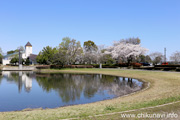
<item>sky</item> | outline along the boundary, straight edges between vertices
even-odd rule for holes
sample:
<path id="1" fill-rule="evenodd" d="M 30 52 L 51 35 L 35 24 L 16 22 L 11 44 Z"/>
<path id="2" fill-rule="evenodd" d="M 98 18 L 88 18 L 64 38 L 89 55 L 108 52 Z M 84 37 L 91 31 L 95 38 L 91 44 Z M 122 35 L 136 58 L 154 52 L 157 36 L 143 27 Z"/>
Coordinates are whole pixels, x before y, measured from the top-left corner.
<path id="1" fill-rule="evenodd" d="M 167 50 L 167 56 L 169 56 L 176 51 L 180 51 L 180 0 L 0 0 L 0 46 L 5 54 L 8 50 L 13 50 L 20 46 L 24 46 L 28 41 L 32 44 L 33 48 L 33 53 L 38 54 L 44 47 L 49 46 L 54 47 L 58 46 L 61 42 L 63 37 L 68 37 L 73 38 L 81 42 L 82 46 L 85 41 L 91 40 L 94 41 L 97 45 L 101 45 L 110 46 L 115 41 L 132 37 L 139 37 L 141 40 L 141 46 L 149 49 L 148 54 L 158 51 L 163 53 L 166 46 Z"/>

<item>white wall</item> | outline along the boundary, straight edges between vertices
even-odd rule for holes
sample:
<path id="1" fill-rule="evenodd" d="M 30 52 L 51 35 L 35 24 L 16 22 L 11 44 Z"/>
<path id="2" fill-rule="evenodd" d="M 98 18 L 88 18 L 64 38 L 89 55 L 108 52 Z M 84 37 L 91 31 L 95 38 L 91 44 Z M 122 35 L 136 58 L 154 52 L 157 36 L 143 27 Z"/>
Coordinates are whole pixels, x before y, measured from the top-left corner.
<path id="1" fill-rule="evenodd" d="M 24 52 L 22 55 L 23 60 L 24 59 L 26 59 L 26 56 Z"/>
<path id="2" fill-rule="evenodd" d="M 31 53 L 32 55 L 32 47 L 30 46 L 26 46 L 26 53 L 25 51 L 26 55 L 26 58 L 30 56 Z"/>
<path id="3" fill-rule="evenodd" d="M 10 60 L 7 60 L 3 59 L 2 61 L 3 65 L 10 64 Z"/>

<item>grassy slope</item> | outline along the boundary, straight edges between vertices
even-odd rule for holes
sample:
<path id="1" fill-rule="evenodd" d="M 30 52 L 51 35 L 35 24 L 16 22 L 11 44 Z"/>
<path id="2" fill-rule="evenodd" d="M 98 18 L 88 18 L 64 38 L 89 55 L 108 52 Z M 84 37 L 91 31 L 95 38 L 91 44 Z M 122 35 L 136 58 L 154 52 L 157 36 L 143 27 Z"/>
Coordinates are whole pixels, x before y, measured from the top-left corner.
<path id="1" fill-rule="evenodd" d="M 134 120 L 142 119 L 144 118 L 138 118 L 137 116 L 140 114 L 144 114 L 144 116 L 147 112 L 147 114 L 151 114 L 151 115 L 155 113 L 156 114 L 164 115 L 165 113 L 165 118 L 163 115 L 161 119 L 166 120 L 164 119 L 173 120 L 180 120 L 180 102 L 176 103 L 163 106 L 157 107 L 152 108 L 144 109 L 137 110 L 132 112 L 132 111 L 129 112 L 117 113 L 110 115 L 97 116 L 87 117 L 86 117 L 82 119 L 91 120 L 120 120 L 118 119 Z M 136 117 L 123 117 L 124 114 L 129 114 L 133 115 L 132 114 L 136 116 Z M 167 117 L 168 113 L 169 115 L 171 113 L 173 113 L 179 116 L 176 119 L 176 116 L 171 116 Z M 145 117 L 144 119 L 146 119 L 155 120 L 155 118 L 151 118 Z M 157 118 L 158 120 L 161 118 Z"/>
<path id="2" fill-rule="evenodd" d="M 110 100 L 102 101 L 88 104 L 71 106 L 58 108 L 54 109 L 36 110 L 28 111 L 6 112 L 4 112 L 0 113 L 0 119 L 17 119 L 17 120 L 21 119 L 25 119 L 29 120 L 33 119 L 37 120 L 38 119 L 53 120 L 67 118 L 74 118 L 78 117 L 82 118 L 86 118 L 86 116 L 98 114 L 103 114 L 107 113 L 123 111 L 142 108 L 146 107 L 159 105 L 162 104 L 180 100 L 180 74 L 178 73 L 159 72 L 145 71 L 124 70 L 102 69 L 103 70 L 97 69 L 67 69 L 63 70 L 45 70 L 41 72 L 49 72 L 47 73 L 54 72 L 52 73 L 59 72 L 70 72 L 74 73 L 78 72 L 83 73 L 97 73 L 113 75 L 136 78 L 150 82 L 150 87 L 144 91 L 140 91 L 134 94 Z"/>

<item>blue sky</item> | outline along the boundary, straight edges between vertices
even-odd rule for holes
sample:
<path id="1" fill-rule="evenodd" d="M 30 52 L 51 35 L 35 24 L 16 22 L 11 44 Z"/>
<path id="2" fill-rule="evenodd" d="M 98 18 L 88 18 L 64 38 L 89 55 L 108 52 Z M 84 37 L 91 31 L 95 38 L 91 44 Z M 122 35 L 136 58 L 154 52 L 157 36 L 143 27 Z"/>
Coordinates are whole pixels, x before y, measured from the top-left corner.
<path id="1" fill-rule="evenodd" d="M 135 37 L 139 37 L 141 40 L 141 45 L 144 47 L 149 49 L 149 53 L 156 51 L 163 52 L 165 46 L 167 49 L 167 53 L 169 57 L 172 53 L 176 51 L 180 51 L 180 1 L 178 0 L 0 0 L 0 46 L 4 52 L 15 49 L 22 44 L 23 46 L 29 41 L 33 46 L 33 53 L 38 54 L 40 50 L 44 47 L 49 45 L 53 47 L 58 46 L 62 39 L 62 38 L 67 36 L 75 39 L 81 42 L 82 45 L 84 41 L 90 40 L 94 41 L 98 45 L 104 44 L 107 46 L 111 45 L 113 41 L 116 41 L 124 38 Z"/>

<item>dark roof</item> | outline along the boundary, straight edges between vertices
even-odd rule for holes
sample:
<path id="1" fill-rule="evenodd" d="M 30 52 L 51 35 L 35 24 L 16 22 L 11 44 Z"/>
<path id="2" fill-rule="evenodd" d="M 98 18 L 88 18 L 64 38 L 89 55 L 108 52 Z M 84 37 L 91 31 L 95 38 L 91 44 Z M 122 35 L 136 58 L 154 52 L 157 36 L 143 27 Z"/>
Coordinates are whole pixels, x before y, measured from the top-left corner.
<path id="1" fill-rule="evenodd" d="M 32 46 L 30 42 L 29 42 L 24 46 Z"/>
<path id="2" fill-rule="evenodd" d="M 37 55 L 33 54 L 30 54 L 29 59 L 32 61 L 36 61 L 36 59 Z"/>

